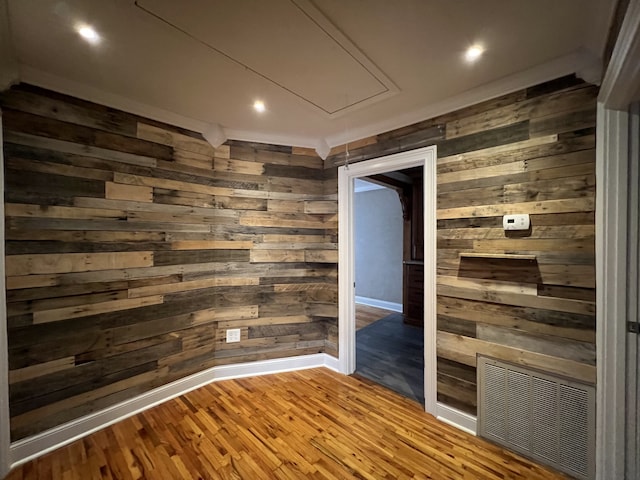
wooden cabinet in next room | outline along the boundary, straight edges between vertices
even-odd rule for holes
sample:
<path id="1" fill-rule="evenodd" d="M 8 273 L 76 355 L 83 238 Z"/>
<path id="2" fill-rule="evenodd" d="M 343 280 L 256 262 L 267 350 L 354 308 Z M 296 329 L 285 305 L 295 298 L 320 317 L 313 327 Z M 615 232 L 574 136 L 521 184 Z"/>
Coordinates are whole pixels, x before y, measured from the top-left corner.
<path id="1" fill-rule="evenodd" d="M 424 269 L 423 262 L 419 261 L 406 261 L 404 264 L 404 280 L 403 301 L 404 319 L 405 323 L 422 326 L 424 317 Z"/>

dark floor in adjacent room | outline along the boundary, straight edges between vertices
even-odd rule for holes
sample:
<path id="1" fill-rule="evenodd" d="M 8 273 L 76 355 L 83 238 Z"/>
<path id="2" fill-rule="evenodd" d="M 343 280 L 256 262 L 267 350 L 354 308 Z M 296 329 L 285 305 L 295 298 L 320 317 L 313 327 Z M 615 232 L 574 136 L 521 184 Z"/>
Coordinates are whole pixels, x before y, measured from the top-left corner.
<path id="1" fill-rule="evenodd" d="M 393 313 L 361 329 L 356 332 L 356 373 L 424 405 L 424 346 L 423 329 L 415 326 L 404 324 L 402 313 Z"/>

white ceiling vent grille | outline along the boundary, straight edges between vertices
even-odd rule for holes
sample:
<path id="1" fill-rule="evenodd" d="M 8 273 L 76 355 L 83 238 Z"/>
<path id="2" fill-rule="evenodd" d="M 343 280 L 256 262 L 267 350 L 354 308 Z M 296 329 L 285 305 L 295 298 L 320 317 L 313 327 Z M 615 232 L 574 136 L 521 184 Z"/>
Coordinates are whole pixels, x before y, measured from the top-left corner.
<path id="1" fill-rule="evenodd" d="M 595 479 L 595 390 L 593 386 L 567 380 L 550 374 L 524 368 L 490 358 L 478 356 L 478 399 L 479 413 L 478 417 L 479 435 L 578 478 Z"/>

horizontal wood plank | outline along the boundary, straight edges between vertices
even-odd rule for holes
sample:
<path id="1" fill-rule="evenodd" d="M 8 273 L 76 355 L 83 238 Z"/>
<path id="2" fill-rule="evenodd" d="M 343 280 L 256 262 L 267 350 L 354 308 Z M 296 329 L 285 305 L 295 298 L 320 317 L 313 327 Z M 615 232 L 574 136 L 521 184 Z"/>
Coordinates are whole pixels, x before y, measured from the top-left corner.
<path id="1" fill-rule="evenodd" d="M 146 140 L 156 143 L 173 147 L 178 149 L 213 157 L 216 151 L 209 143 L 204 140 L 182 134 L 176 132 L 140 122 L 137 122 L 137 126 L 136 133 L 137 137 Z"/>
<path id="2" fill-rule="evenodd" d="M 126 200 L 144 202 L 152 202 L 153 198 L 153 189 L 150 187 L 146 187 L 126 185 L 110 182 L 105 183 L 105 199 Z"/>
<path id="3" fill-rule="evenodd" d="M 591 211 L 595 211 L 595 202 L 594 198 L 580 198 L 574 199 L 551 200 L 540 202 L 525 202 L 510 204 L 497 204 L 445 209 L 441 209 L 436 212 L 437 219 L 444 219 L 474 217 L 501 216 L 509 214 L 518 214 L 522 213 L 537 214 L 565 213 Z"/>
<path id="4" fill-rule="evenodd" d="M 151 305 L 155 305 L 163 303 L 163 295 L 155 295 L 136 299 L 125 299 L 91 304 L 40 311 L 33 314 L 33 324 L 39 324 L 60 321 L 92 315 L 109 312 L 119 311 Z"/>
<path id="5" fill-rule="evenodd" d="M 235 286 L 258 285 L 260 280 L 256 278 L 219 277 L 200 280 L 195 280 L 170 284 L 156 285 L 129 289 L 128 298 L 138 298 L 156 295 L 194 290 L 220 286 Z"/>
<path id="6" fill-rule="evenodd" d="M 38 274 L 81 272 L 101 270 L 110 270 L 124 268 L 147 267 L 153 266 L 153 252 L 120 252 L 116 253 L 75 254 L 57 255 L 14 255 L 6 257 L 5 270 L 7 276 L 12 276 Z"/>
<path id="7" fill-rule="evenodd" d="M 595 385 L 596 377 L 596 370 L 594 366 L 574 361 L 529 351 L 524 349 L 511 347 L 486 341 L 453 334 L 445 332 L 438 332 L 437 339 L 437 346 L 438 356 L 475 367 L 477 354 L 489 356 L 520 365 L 540 369 Z"/>

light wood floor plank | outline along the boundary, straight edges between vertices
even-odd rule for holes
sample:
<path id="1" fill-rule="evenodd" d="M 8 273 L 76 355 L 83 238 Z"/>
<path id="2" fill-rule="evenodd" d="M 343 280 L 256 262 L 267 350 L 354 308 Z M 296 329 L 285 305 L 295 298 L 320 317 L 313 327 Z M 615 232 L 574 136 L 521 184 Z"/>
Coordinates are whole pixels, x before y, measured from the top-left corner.
<path id="1" fill-rule="evenodd" d="M 45 479 L 248 479 L 396 479 L 425 478 L 437 480 L 462 479 L 505 479 L 550 480 L 567 478 L 499 447 L 440 422 L 424 412 L 418 404 L 364 379 L 345 376 L 323 368 L 256 377 L 222 381 L 210 384 L 118 423 L 17 468 L 6 480 Z"/>

